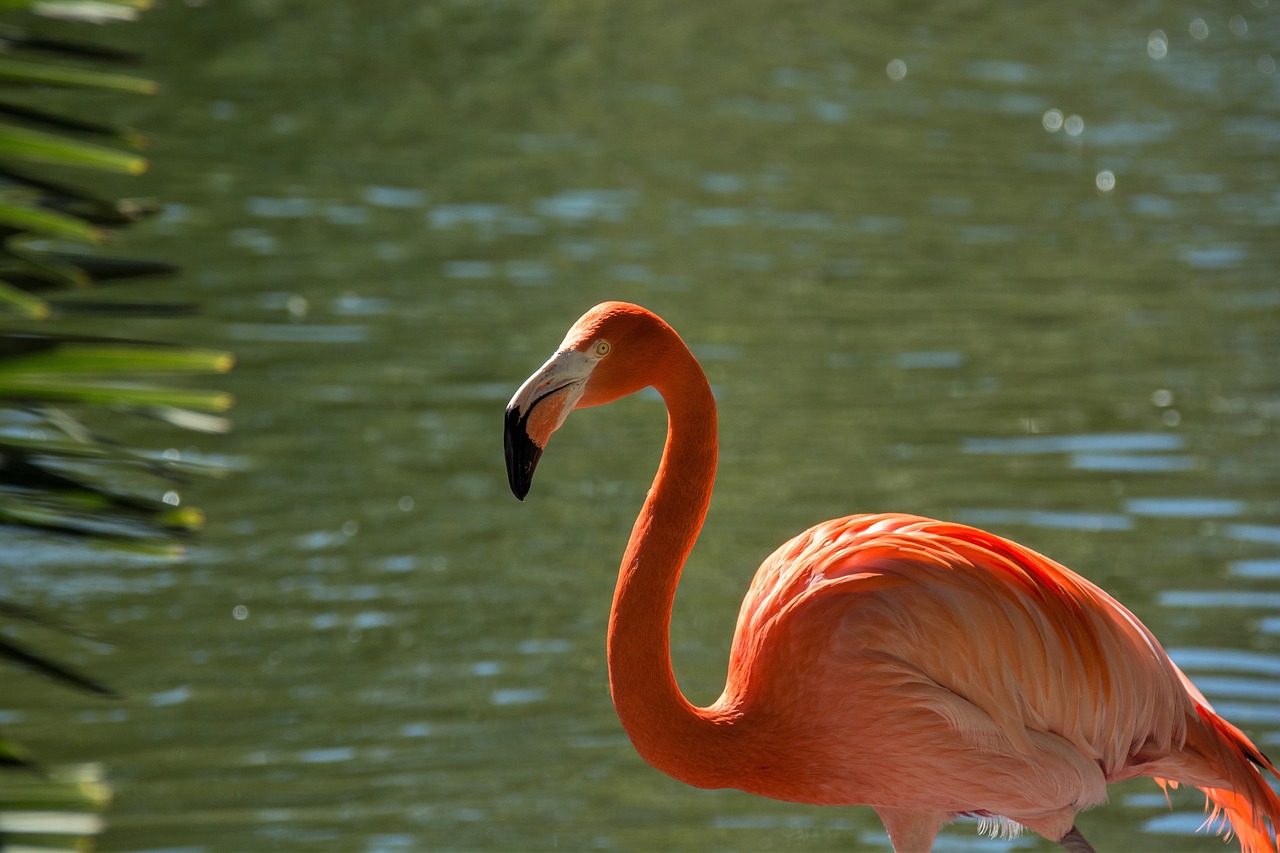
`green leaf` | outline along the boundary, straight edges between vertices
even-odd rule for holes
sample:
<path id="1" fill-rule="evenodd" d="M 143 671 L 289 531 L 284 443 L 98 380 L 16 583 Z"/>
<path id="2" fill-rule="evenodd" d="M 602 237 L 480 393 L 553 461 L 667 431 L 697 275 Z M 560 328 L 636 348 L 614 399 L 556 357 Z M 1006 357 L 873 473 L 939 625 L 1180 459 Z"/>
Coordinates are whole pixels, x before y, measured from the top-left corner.
<path id="1" fill-rule="evenodd" d="M 5 225 L 17 230 L 82 241 L 96 243 L 102 240 L 103 232 L 81 219 L 58 212 L 30 207 L 0 203 L 0 225 Z"/>
<path id="2" fill-rule="evenodd" d="M 228 411 L 232 404 L 232 396 L 225 392 L 195 389 L 189 390 L 142 384 L 98 382 L 46 376 L 0 376 L 0 398 L 27 401 L 71 402 L 109 406 L 142 407 L 166 406 L 210 412 Z"/>
<path id="3" fill-rule="evenodd" d="M 150 8 L 153 4 L 148 0 L 5 0 L 5 4 L 9 4 L 16 8 L 28 8 L 36 14 L 47 17 L 102 24 L 118 21 L 132 21 L 137 19 L 139 11 Z"/>
<path id="4" fill-rule="evenodd" d="M 159 88 L 157 82 L 126 74 L 98 71 L 67 66 L 0 58 L 0 83 L 78 88 L 90 88 L 137 94 L 155 94 Z"/>
<path id="5" fill-rule="evenodd" d="M 6 187 L 0 193 L 0 199 L 14 206 L 22 205 L 52 210 L 82 219 L 96 226 L 129 224 L 153 213 L 152 203 L 144 199 L 128 199 L 112 200 L 96 197 L 81 188 L 74 188 L 62 183 L 21 173 L 10 163 L 2 163 Z M 15 241 L 10 237 L 5 247 L 12 249 Z M 19 240 L 18 247 L 22 249 L 24 241 Z"/>
<path id="6" fill-rule="evenodd" d="M 38 9 L 44 7 L 67 6 L 73 7 L 82 6 L 110 6 L 127 8 L 140 11 L 149 9 L 154 6 L 153 0 L 0 0 L 0 10 L 10 9 L 21 10 Z"/>
<path id="7" fill-rule="evenodd" d="M 206 523 L 206 517 L 203 511 L 194 507 L 181 507 L 160 513 L 157 519 L 158 523 L 163 526 L 187 532 L 194 532 L 203 529 Z"/>
<path id="8" fill-rule="evenodd" d="M 12 640 L 0 637 L 0 660 L 4 660 L 22 665 L 69 686 L 73 686 L 99 695 L 114 697 L 118 695 L 108 687 L 46 657 L 25 648 Z M 0 514 L 5 510 L 0 506 Z"/>
<path id="9" fill-rule="evenodd" d="M 21 239 L 10 239 L 2 246 L 6 253 L 10 255 L 3 267 L 0 277 L 14 287 L 29 291 L 51 287 L 88 288 L 94 283 L 92 277 L 82 268 L 58 256 L 28 248 Z"/>
<path id="10" fill-rule="evenodd" d="M 70 342 L 61 344 L 54 348 L 0 361 L 0 377 L 35 376 L 42 374 L 188 373 L 225 373 L 234 365 L 234 358 L 230 353 L 216 350 Z"/>
<path id="11" fill-rule="evenodd" d="M 81 817 L 74 812 L 102 810 L 111 799 L 112 791 L 99 764 L 83 764 L 25 773 L 9 773 L 0 775 L 0 802 L 8 808 L 67 812 L 69 817 Z M 7 831 L 4 837 L 7 842 L 15 840 Z M 55 819 L 55 815 L 48 815 L 49 819 Z M 99 826 L 94 832 L 101 831 Z"/>
<path id="12" fill-rule="evenodd" d="M 52 313 L 52 309 L 48 302 L 8 283 L 0 279 L 0 304 L 8 307 L 28 318 L 37 319 L 47 319 Z"/>
<path id="13" fill-rule="evenodd" d="M 79 506 L 72 495 L 44 495 L 29 501 L 15 495 L 0 497 L 0 524 L 9 524 L 83 537 L 108 546 L 113 550 L 166 559 L 179 558 L 184 551 L 180 545 L 169 540 L 172 536 L 196 533 L 204 524 L 204 513 L 196 508 L 142 510 L 99 502 L 92 506 Z M 0 648 L 0 661 L 10 656 L 5 648 Z M 9 643 L 0 635 L 0 644 Z M 42 674 L 58 677 L 41 669 Z"/>
<path id="14" fill-rule="evenodd" d="M 65 166 L 92 168 L 129 174 L 140 174 L 146 170 L 147 160 L 139 155 L 95 144 L 69 139 L 61 136 L 0 123 L 0 158 L 11 158 L 23 161 Z"/>
<path id="15" fill-rule="evenodd" d="M 119 279 L 131 279 L 175 275 L 178 271 L 177 267 L 167 262 L 60 252 L 51 253 L 21 245 L 22 241 L 11 239 L 5 245 L 18 259 L 44 267 L 53 267 L 56 271 L 56 277 L 61 277 L 64 271 L 69 274 L 64 283 L 76 285 L 107 282 Z"/>
<path id="16" fill-rule="evenodd" d="M 109 138 L 133 148 L 141 148 L 147 143 L 147 137 L 135 129 L 110 125 L 95 121 L 89 121 L 57 114 L 44 110 L 8 102 L 0 101 L 0 115 L 32 124 L 36 124 L 53 131 L 95 135 Z"/>
<path id="17" fill-rule="evenodd" d="M 29 754 L 20 745 L 0 737 L 0 766 L 8 765 L 11 766 L 30 766 L 30 761 Z"/>

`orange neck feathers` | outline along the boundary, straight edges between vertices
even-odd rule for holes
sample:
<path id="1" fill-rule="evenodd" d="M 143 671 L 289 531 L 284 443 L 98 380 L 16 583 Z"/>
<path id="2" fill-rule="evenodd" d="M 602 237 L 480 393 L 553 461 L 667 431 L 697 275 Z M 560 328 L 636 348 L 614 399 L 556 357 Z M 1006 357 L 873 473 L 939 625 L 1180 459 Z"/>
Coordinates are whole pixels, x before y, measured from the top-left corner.
<path id="1" fill-rule="evenodd" d="M 638 752 L 653 766 L 680 780 L 699 787 L 726 787 L 735 774 L 730 721 L 712 710 L 694 707 L 680 692 L 673 673 L 670 655 L 670 617 L 680 573 L 699 533 L 709 505 L 717 461 L 717 414 L 712 394 L 702 369 L 675 332 L 664 324 L 654 324 L 654 334 L 670 338 L 657 346 L 667 356 L 654 362 L 654 375 L 647 377 L 665 400 L 668 412 L 668 432 L 660 467 L 633 529 L 620 570 L 609 623 L 608 660 L 611 692 L 619 718 Z"/>

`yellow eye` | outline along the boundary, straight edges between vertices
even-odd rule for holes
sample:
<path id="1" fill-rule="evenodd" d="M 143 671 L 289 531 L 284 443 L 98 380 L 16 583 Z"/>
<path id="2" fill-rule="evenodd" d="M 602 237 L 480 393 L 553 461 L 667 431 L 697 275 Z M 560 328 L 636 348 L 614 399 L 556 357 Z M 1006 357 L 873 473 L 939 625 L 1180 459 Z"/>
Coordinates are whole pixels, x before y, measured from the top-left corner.
<path id="1" fill-rule="evenodd" d="M 604 340 L 599 340 L 594 347 L 594 352 L 597 357 L 603 357 L 609 354 L 611 350 L 611 346 L 609 342 Z"/>

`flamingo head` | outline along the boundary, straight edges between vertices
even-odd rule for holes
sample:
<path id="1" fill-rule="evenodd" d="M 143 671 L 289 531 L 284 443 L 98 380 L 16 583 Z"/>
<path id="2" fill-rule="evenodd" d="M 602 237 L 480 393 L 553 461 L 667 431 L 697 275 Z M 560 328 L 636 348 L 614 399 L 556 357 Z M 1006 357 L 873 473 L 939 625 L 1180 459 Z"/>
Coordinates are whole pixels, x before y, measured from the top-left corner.
<path id="1" fill-rule="evenodd" d="M 534 470 L 552 433 L 562 425 L 572 409 L 607 403 L 649 386 L 666 355 L 664 342 L 676 337 L 661 319 L 640 306 L 618 302 L 605 302 L 591 309 L 575 323 L 551 358 L 519 387 L 505 410 L 505 455 L 510 487 L 517 498 L 523 500 L 531 486 Z"/>

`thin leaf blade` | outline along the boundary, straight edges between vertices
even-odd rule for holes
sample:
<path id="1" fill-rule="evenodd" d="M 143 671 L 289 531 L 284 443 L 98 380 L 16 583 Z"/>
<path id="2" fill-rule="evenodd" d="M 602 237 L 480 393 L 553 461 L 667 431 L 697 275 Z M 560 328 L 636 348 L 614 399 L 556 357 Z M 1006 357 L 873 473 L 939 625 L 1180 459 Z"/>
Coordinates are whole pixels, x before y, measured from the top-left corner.
<path id="1" fill-rule="evenodd" d="M 94 169 L 135 175 L 143 173 L 147 167 L 147 160 L 139 155 L 109 147 L 6 124 L 0 124 L 0 158 L 9 158 L 26 162 Z"/>

